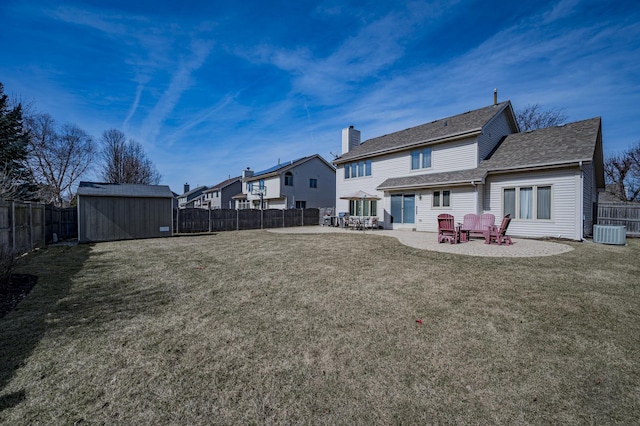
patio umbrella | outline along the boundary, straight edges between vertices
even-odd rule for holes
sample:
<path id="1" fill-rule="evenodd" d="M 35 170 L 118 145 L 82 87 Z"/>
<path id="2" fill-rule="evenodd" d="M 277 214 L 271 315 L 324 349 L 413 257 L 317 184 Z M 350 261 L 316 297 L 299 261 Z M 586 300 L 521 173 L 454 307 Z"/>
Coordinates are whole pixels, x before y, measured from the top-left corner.
<path id="1" fill-rule="evenodd" d="M 375 195 L 370 194 L 361 190 L 360 190 L 356 192 L 355 193 L 340 197 L 341 199 L 352 200 L 363 200 L 361 201 L 370 200 L 380 200 L 381 198 Z M 362 226 L 362 230 L 364 231 L 364 226 Z"/>
<path id="2" fill-rule="evenodd" d="M 361 190 L 360 190 L 356 192 L 355 193 L 340 197 L 341 199 L 352 200 L 366 200 L 364 199 L 373 200 L 377 200 L 382 199 L 379 197 L 365 192 Z"/>

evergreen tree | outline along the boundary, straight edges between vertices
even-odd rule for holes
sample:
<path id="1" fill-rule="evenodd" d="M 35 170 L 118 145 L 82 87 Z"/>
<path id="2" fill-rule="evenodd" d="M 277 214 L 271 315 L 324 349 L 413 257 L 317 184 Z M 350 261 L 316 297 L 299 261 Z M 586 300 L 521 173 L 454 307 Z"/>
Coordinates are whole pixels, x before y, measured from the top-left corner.
<path id="1" fill-rule="evenodd" d="M 22 108 L 21 103 L 11 107 L 8 96 L 4 92 L 4 86 L 0 82 L 0 198 L 27 199 L 31 198 L 31 192 L 33 188 L 33 183 L 27 166 L 29 139 L 29 134 L 23 125 Z"/>

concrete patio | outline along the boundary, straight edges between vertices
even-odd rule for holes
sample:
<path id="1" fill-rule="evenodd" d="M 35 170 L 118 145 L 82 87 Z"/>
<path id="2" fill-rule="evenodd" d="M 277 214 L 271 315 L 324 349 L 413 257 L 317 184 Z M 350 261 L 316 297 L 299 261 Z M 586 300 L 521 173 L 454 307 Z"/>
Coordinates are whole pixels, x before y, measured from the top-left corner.
<path id="1" fill-rule="evenodd" d="M 328 226 L 307 226 L 305 227 L 298 227 L 269 229 L 270 232 L 281 233 L 340 233 L 356 235 L 387 236 L 397 238 L 402 244 L 419 249 L 472 256 L 489 257 L 536 257 L 557 255 L 574 250 L 570 245 L 557 242 L 520 238 L 513 238 L 513 246 L 486 245 L 483 239 L 473 239 L 469 242 L 457 244 L 437 243 L 437 233 L 403 230 L 354 230 Z"/>

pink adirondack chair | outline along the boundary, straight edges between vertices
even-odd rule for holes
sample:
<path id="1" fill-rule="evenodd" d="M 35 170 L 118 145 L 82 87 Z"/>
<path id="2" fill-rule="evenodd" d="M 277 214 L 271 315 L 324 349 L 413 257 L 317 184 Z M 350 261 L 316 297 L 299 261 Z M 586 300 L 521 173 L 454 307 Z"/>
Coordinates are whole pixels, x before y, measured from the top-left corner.
<path id="1" fill-rule="evenodd" d="M 464 216 L 464 221 L 461 227 L 461 241 L 467 240 L 470 236 L 477 236 L 485 238 L 485 233 L 488 227 L 495 225 L 495 216 L 492 214 L 485 214 L 479 215 L 471 213 Z"/>
<path id="2" fill-rule="evenodd" d="M 505 244 L 507 245 L 511 245 L 513 244 L 510 236 L 506 235 L 506 231 L 508 227 L 511 220 L 509 213 L 503 219 L 500 227 L 493 225 L 488 227 L 485 233 L 485 244 L 495 243 L 499 245 Z"/>
<path id="3" fill-rule="evenodd" d="M 440 243 L 444 241 L 447 241 L 452 244 L 456 244 L 459 240 L 459 235 L 458 230 L 455 225 L 454 216 L 447 214 L 440 214 L 437 219 L 438 221 L 438 242 Z"/>

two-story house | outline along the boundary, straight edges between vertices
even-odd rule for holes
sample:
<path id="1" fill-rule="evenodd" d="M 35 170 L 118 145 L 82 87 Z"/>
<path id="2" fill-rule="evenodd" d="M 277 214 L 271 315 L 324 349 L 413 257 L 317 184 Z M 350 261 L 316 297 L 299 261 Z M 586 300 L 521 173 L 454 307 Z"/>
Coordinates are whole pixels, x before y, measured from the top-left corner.
<path id="1" fill-rule="evenodd" d="M 335 201 L 336 193 L 336 185 L 335 168 L 320 155 L 316 154 L 296 160 L 278 164 L 268 169 L 258 172 L 254 172 L 248 168 L 242 172 L 242 193 L 235 196 L 236 208 L 278 209 L 333 207 Z"/>
<path id="2" fill-rule="evenodd" d="M 189 183 L 185 183 L 184 188 L 184 194 L 177 196 L 178 204 L 178 208 L 182 209 L 187 208 L 194 208 L 196 203 L 200 203 L 202 193 L 208 188 L 205 186 L 200 186 L 191 190 Z"/>
<path id="3" fill-rule="evenodd" d="M 233 197 L 242 191 L 242 185 L 241 176 L 230 178 L 225 180 L 204 191 L 200 197 L 200 201 L 197 206 L 204 209 L 235 209 L 235 201 Z"/>
<path id="4" fill-rule="evenodd" d="M 520 134 L 511 103 L 506 101 L 390 134 L 360 142 L 360 132 L 352 127 L 343 130 L 342 155 L 333 161 L 336 166 L 336 209 L 354 214 L 377 216 L 386 229 L 410 228 L 420 231 L 437 231 L 437 215 L 451 213 L 460 223 L 466 213 L 492 213 L 498 218 L 508 214 L 513 217 L 508 232 L 513 235 L 536 237 L 551 236 L 579 240 L 592 232 L 594 204 L 597 200 L 597 192 L 604 188 L 601 122 L 600 117 Z M 348 195 L 360 191 L 370 194 L 369 198 L 347 200 Z"/>

